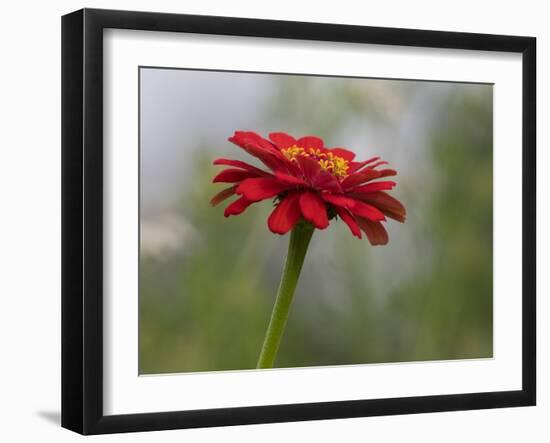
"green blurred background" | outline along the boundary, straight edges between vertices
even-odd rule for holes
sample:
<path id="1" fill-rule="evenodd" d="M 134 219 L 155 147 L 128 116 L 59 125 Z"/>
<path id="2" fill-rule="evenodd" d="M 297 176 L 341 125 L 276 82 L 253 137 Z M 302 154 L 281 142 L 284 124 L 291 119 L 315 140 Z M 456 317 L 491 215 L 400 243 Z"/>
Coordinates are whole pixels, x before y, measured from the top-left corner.
<path id="1" fill-rule="evenodd" d="M 236 130 L 253 130 L 264 135 L 275 130 L 298 136 L 313 134 L 321 136 L 328 146 L 343 146 L 356 152 L 360 160 L 379 154 L 399 172 L 392 195 L 403 201 L 409 214 L 405 225 L 388 220 L 389 245 L 374 248 L 365 240 L 357 240 L 340 221 L 313 236 L 275 366 L 289 367 L 480 358 L 492 357 L 492 86 L 482 84 L 337 78 L 142 68 L 140 72 L 140 295 L 139 364 L 141 374 L 248 369 L 255 367 L 270 315 L 289 239 L 269 233 L 265 221 L 273 205 L 268 201 L 251 206 L 241 217 L 223 218 L 223 205 L 212 209 L 208 200 L 224 186 L 210 183 L 219 168 L 211 164 L 216 157 L 244 159 L 258 164 L 226 139 Z"/>

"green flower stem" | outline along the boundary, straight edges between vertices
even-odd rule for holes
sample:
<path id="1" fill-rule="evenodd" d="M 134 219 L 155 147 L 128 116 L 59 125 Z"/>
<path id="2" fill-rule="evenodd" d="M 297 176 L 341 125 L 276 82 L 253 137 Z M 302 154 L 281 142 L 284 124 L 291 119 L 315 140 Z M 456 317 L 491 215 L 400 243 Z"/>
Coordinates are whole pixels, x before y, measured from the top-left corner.
<path id="1" fill-rule="evenodd" d="M 285 327 L 296 286 L 313 232 L 314 228 L 311 224 L 302 222 L 295 226 L 291 233 L 289 243 L 288 252 L 275 303 L 265 337 L 259 359 L 257 364 L 257 368 L 273 368 L 277 353 Z"/>

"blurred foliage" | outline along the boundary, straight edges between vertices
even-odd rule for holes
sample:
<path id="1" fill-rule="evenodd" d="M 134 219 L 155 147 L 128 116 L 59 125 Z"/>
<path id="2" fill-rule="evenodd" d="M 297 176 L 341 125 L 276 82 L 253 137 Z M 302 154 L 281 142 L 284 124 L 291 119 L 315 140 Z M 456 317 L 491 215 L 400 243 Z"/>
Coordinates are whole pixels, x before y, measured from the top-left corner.
<path id="1" fill-rule="evenodd" d="M 404 225 L 389 221 L 390 245 L 376 248 L 351 236 L 342 223 L 333 223 L 328 230 L 315 233 L 300 280 L 276 365 L 282 367 L 492 357 L 492 90 L 490 86 L 465 90 L 459 89 L 444 96 L 428 135 L 422 168 L 412 163 L 393 165 L 400 171 L 396 196 L 405 202 L 410 217 Z M 265 224 L 271 205 L 267 202 L 250 207 L 242 216 L 224 219 L 222 206 L 212 209 L 207 202 L 220 187 L 210 183 L 216 169 L 211 165 L 212 155 L 206 148 L 197 150 L 192 185 L 184 188 L 176 215 L 193 228 L 174 254 L 148 254 L 142 250 L 140 265 L 140 373 L 159 373 L 246 369 L 255 367 L 271 311 L 289 239 L 271 234 Z M 266 119 L 293 133 L 340 134 L 366 118 L 374 125 L 391 125 L 396 97 L 405 101 L 415 93 L 415 83 L 385 96 L 380 90 L 358 88 L 359 82 L 339 84 L 337 88 L 324 90 L 304 76 L 293 79 L 281 79 L 269 109 L 264 110 Z"/>

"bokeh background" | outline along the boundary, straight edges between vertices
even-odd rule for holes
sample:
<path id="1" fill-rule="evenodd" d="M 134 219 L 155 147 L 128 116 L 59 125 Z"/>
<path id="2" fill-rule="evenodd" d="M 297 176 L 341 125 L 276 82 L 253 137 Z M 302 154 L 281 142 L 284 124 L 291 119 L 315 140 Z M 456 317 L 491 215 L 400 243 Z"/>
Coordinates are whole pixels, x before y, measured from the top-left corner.
<path id="1" fill-rule="evenodd" d="M 272 207 L 269 201 L 251 206 L 241 217 L 223 218 L 223 204 L 213 209 L 207 202 L 223 185 L 210 183 L 218 168 L 210 164 L 217 156 L 256 161 L 226 140 L 236 130 L 253 130 L 262 134 L 280 130 L 296 136 L 314 134 L 322 137 L 328 146 L 344 146 L 356 152 L 359 159 L 380 155 L 399 171 L 393 195 L 404 203 L 409 214 L 405 225 L 388 220 L 389 245 L 374 248 L 365 240 L 357 240 L 340 221 L 313 235 L 275 366 L 288 367 L 481 358 L 492 357 L 492 86 L 484 84 L 341 78 L 144 68 L 140 69 L 140 290 L 139 367 L 142 374 L 251 369 L 256 365 L 284 261 L 288 238 L 270 234 L 265 222 Z"/>

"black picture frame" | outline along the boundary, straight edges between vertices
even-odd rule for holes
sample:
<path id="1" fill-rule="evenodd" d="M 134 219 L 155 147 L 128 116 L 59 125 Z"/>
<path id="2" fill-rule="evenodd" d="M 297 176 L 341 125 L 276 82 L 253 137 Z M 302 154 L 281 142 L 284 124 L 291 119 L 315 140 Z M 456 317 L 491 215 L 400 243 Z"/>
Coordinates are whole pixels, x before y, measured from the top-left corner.
<path id="1" fill-rule="evenodd" d="M 62 21 L 62 426 L 82 434 L 94 434 L 339 418 L 536 405 L 536 115 L 536 38 L 525 37 L 417 30 L 205 16 L 84 9 L 63 16 Z M 104 415 L 103 410 L 103 152 L 102 142 L 103 132 L 103 30 L 108 28 L 307 40 L 508 52 L 521 54 L 523 67 L 522 130 L 523 255 L 522 260 L 522 389 L 515 391 L 467 393 L 461 394 L 278 405 L 122 415 Z"/>

